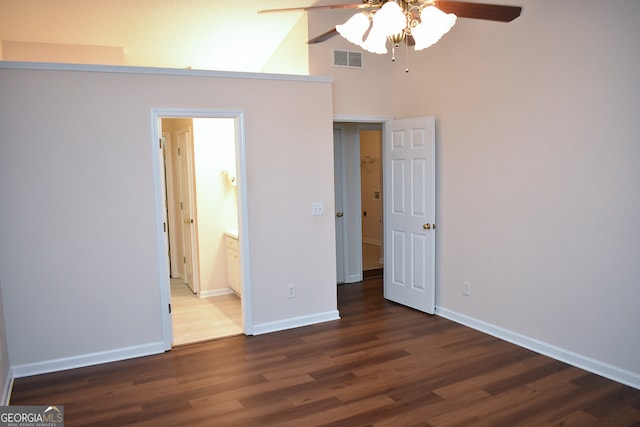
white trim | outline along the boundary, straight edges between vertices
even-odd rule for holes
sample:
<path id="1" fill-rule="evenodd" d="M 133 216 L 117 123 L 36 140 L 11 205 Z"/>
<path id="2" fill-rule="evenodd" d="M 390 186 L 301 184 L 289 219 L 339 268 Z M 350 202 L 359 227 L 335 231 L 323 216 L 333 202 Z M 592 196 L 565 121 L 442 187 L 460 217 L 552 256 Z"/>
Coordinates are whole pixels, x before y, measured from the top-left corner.
<path id="1" fill-rule="evenodd" d="M 20 365 L 13 366 L 12 370 L 14 378 L 18 378 L 78 368 L 146 356 L 163 353 L 165 351 L 163 341 L 119 349 L 76 356 Z"/>
<path id="2" fill-rule="evenodd" d="M 435 309 L 437 315 L 517 345 L 552 358 L 637 389 L 640 389 L 640 374 L 629 371 L 567 350 L 488 323 L 456 312 L 439 306 Z"/>
<path id="3" fill-rule="evenodd" d="M 0 406 L 6 406 L 10 404 L 10 400 L 14 381 L 14 377 L 11 369 L 9 369 L 2 392 L 2 394 L 0 402 Z"/>
<path id="4" fill-rule="evenodd" d="M 393 120 L 393 117 L 389 116 L 372 116 L 362 115 L 340 114 L 335 114 L 333 117 L 333 123 L 363 123 L 367 124 L 380 123 L 384 123 L 390 120 Z"/>
<path id="5" fill-rule="evenodd" d="M 243 327 L 245 335 L 251 335 L 253 330 L 251 311 L 252 310 L 249 250 L 250 252 L 250 239 L 248 222 L 247 183 L 244 110 L 202 109 L 189 109 L 151 108 L 152 142 L 156 147 L 159 133 L 158 124 L 159 119 L 181 117 L 192 118 L 234 118 L 236 125 L 236 159 L 239 225 L 239 233 L 242 237 L 240 248 L 241 281 L 243 290 L 241 304 Z M 158 220 L 158 256 L 160 273 L 161 313 L 165 350 L 171 350 L 173 341 L 172 316 L 166 309 L 170 301 L 169 267 L 167 263 L 166 250 L 161 218 L 164 204 L 161 188 L 162 173 L 158 164 L 158 156 L 153 155 L 156 191 L 156 203 Z"/>
<path id="6" fill-rule="evenodd" d="M 236 294 L 235 293 L 232 289 L 227 287 L 228 288 L 221 288 L 217 289 L 200 291 L 198 296 L 201 298 L 204 298 L 220 296 L 232 294 Z"/>
<path id="7" fill-rule="evenodd" d="M 253 334 L 257 335 L 280 331 L 289 329 L 321 323 L 340 319 L 339 312 L 336 310 L 320 313 L 312 315 L 297 317 L 254 325 Z"/>
<path id="8" fill-rule="evenodd" d="M 329 83 L 333 83 L 333 78 L 329 77 L 285 74 L 276 74 L 249 72 L 223 71 L 210 70 L 145 67 L 101 65 L 75 64 L 53 63 L 0 61 L 0 69 L 38 70 L 51 71 L 103 72 L 108 73 L 141 74 L 156 75 L 164 75 L 202 77 L 267 80 L 298 81 L 308 82 Z"/>

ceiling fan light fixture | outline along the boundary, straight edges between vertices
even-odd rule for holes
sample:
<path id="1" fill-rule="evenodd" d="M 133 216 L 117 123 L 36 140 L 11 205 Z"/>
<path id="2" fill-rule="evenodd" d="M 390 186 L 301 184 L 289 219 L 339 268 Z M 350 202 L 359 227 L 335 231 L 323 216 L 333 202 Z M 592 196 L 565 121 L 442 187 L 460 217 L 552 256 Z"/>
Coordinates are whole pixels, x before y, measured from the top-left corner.
<path id="1" fill-rule="evenodd" d="M 428 6 L 422 10 L 420 16 L 421 22 L 415 27 L 411 29 L 411 33 L 415 41 L 414 49 L 417 51 L 427 48 L 434 44 L 445 34 L 452 28 L 455 23 L 457 18 L 455 14 L 450 13 L 446 13 L 434 6 Z"/>
<path id="2" fill-rule="evenodd" d="M 348 20 L 344 24 L 338 25 L 336 27 L 337 32 L 343 37 L 350 42 L 360 46 L 362 45 L 364 36 L 371 24 L 371 20 L 367 14 L 361 12 L 355 14 Z"/>
<path id="3" fill-rule="evenodd" d="M 361 45 L 362 48 L 370 52 L 378 54 L 386 54 L 388 51 L 386 45 L 388 37 L 403 32 L 407 24 L 406 16 L 399 5 L 393 1 L 389 1 L 382 6 L 377 12 L 373 13 L 372 20 L 372 27 L 367 37 Z"/>

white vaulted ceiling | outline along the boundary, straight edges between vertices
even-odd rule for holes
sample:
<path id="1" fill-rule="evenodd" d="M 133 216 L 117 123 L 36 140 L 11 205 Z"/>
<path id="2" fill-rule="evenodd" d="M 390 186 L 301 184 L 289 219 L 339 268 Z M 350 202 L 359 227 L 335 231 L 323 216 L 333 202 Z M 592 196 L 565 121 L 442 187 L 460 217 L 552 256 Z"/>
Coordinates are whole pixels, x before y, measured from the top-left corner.
<path id="1" fill-rule="evenodd" d="M 290 49 L 306 49 L 307 29 L 306 15 L 301 12 L 258 14 L 259 9 L 312 5 L 314 0 L 74 0 L 0 0 L 0 39 L 6 42 L 19 42 L 121 47 L 124 51 L 124 65 L 172 67 L 186 67 L 241 71 L 262 71 L 284 43 Z"/>

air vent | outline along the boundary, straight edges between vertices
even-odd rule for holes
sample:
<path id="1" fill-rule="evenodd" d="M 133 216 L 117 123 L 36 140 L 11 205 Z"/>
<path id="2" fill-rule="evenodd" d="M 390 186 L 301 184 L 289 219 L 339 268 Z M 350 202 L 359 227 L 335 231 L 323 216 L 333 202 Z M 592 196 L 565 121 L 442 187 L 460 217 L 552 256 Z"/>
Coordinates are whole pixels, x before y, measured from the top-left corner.
<path id="1" fill-rule="evenodd" d="M 333 50 L 333 65 L 338 67 L 361 68 L 363 67 L 362 60 L 362 52 L 357 52 L 338 50 Z"/>

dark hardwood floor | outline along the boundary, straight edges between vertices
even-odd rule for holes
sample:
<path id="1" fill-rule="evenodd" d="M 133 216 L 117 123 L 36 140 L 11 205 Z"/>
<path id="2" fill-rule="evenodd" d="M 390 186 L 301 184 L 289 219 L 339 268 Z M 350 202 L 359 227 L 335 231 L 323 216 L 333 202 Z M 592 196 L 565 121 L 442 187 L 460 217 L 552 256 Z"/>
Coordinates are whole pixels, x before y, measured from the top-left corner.
<path id="1" fill-rule="evenodd" d="M 516 346 L 436 316 L 428 316 L 382 299 L 382 279 L 376 278 L 357 284 L 338 286 L 341 320 L 287 331 L 252 337 L 240 336 L 176 348 L 166 354 L 15 380 L 11 405 L 64 405 L 66 426 L 121 426 L 125 425 L 166 426 L 316 426 L 467 426 L 471 425 L 516 426 L 570 425 L 583 426 L 640 426 L 640 391 L 614 382 Z"/>

